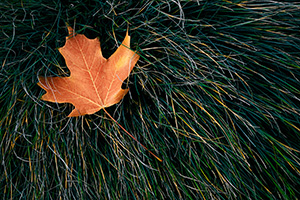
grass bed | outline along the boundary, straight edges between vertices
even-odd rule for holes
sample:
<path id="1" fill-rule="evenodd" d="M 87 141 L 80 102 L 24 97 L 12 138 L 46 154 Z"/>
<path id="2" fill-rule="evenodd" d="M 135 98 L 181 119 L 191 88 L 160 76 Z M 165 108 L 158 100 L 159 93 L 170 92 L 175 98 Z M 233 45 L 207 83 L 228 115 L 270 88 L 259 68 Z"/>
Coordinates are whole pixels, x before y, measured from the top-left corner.
<path id="1" fill-rule="evenodd" d="M 300 44 L 300 3 L 296 1 L 225 1 L 221 0 L 199 1 L 160 1 L 152 0 L 130 1 L 106 1 L 90 0 L 62 2 L 36 0 L 18 1 L 0 2 L 0 104 L 0 160 L 0 196 L 6 199 L 294 199 L 300 196 L 299 186 L 300 98 Z M 103 111 L 81 117 L 66 118 L 72 109 L 72 105 L 43 102 L 40 98 L 44 91 L 36 85 L 39 76 L 67 76 L 69 72 L 62 57 L 57 49 L 64 45 L 67 33 L 66 23 L 70 24 L 76 31 L 90 38 L 99 37 L 103 54 L 107 58 L 118 48 L 129 26 L 133 50 L 137 49 L 141 57 L 124 87 L 130 87 L 130 91 L 120 103 L 106 110 L 129 132 L 164 161 L 157 160 L 124 132 Z"/>

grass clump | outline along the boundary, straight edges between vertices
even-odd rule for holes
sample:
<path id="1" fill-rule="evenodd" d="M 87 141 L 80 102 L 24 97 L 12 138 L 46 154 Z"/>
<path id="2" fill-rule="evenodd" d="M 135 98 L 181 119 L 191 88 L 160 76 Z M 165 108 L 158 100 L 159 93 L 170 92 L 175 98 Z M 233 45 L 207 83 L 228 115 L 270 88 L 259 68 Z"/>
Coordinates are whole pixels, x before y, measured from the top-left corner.
<path id="1" fill-rule="evenodd" d="M 299 195 L 299 178 L 300 88 L 299 84 L 300 74 L 299 44 L 300 4 L 296 1 L 283 2 L 279 1 L 157 1 L 153 0 L 131 1 L 108 1 L 88 0 L 67 2 L 38 0 L 34 1 L 5 1 L 0 3 L 0 36 L 1 90 L 0 147 L 1 151 L 0 180 L 0 193 L 3 199 L 199 199 L 293 199 Z M 36 85 L 39 76 L 64 76 L 69 73 L 63 59 L 56 48 L 63 47 L 67 33 L 65 23 L 71 24 L 78 33 L 83 33 L 90 38 L 100 37 L 103 56 L 107 58 L 118 48 L 129 26 L 133 49 L 137 49 L 141 57 L 126 84 L 130 91 L 120 104 L 106 109 L 120 124 L 143 144 L 164 161 L 159 162 L 127 135 L 102 111 L 95 114 L 76 118 L 65 118 L 72 108 L 70 104 L 57 104 L 45 102 L 38 99 L 44 92 Z"/>

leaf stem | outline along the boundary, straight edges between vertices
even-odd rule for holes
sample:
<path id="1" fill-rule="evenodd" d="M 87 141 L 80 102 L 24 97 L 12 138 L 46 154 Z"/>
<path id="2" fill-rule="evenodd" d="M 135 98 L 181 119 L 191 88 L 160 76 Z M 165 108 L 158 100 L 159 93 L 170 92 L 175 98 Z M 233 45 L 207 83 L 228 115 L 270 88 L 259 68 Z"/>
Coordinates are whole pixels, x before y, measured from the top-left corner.
<path id="1" fill-rule="evenodd" d="M 161 162 L 162 162 L 162 159 L 161 159 L 153 153 L 146 147 L 141 143 L 133 136 L 122 126 L 106 111 L 103 107 L 103 109 L 108 116 L 123 130 L 133 139 L 138 143 L 146 150 L 158 160 Z"/>

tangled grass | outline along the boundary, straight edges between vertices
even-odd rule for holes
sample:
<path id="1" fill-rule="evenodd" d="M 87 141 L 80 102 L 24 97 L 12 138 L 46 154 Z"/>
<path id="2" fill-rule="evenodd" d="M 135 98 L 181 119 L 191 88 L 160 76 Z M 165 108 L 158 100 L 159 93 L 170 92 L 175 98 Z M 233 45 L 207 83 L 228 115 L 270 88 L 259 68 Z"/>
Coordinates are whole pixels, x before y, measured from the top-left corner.
<path id="1" fill-rule="evenodd" d="M 89 0 L 62 2 L 58 0 L 46 1 L 42 0 L 12 1 L 5 0 L 0 3 L 0 87 L 0 117 L 0 195 L 5 199 L 293 199 L 300 196 L 300 146 L 300 80 L 300 33 L 300 3 L 296 1 L 234 1 L 216 0 L 188 1 L 170 0 L 112 1 Z M 44 92 L 36 85 L 39 76 L 68 76 L 68 71 L 63 58 L 56 49 L 64 45 L 67 23 L 74 27 L 76 32 L 85 34 L 90 38 L 100 37 L 103 56 L 107 58 L 118 48 L 129 26 L 133 50 L 137 49 L 141 57 L 124 87 L 130 87 L 130 91 L 121 103 L 106 110 L 139 141 L 161 158 L 163 162 L 157 160 L 124 132 L 102 110 L 95 114 L 73 118 L 65 118 L 72 109 L 71 104 L 58 104 L 41 101 L 40 97 Z"/>

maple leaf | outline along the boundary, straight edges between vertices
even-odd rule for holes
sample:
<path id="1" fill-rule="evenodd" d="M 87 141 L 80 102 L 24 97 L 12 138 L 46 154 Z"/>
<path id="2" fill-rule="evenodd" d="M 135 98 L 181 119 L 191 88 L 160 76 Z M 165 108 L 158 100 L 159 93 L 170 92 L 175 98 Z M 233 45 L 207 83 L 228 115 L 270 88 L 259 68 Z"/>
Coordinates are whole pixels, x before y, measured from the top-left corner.
<path id="1" fill-rule="evenodd" d="M 70 77 L 39 77 L 39 81 L 38 85 L 47 92 L 43 95 L 41 99 L 47 101 L 61 103 L 72 103 L 75 107 L 68 116 L 69 117 L 79 116 L 87 114 L 92 114 L 102 109 L 113 105 L 119 102 L 127 93 L 129 89 L 122 89 L 121 86 L 123 82 L 129 75 L 134 66 L 139 59 L 139 55 L 130 49 L 130 37 L 127 30 L 125 39 L 115 52 L 106 60 L 102 55 L 99 39 L 88 39 L 84 34 L 75 34 L 72 28 L 68 25 L 69 36 L 67 36 L 65 45 L 58 50 L 63 56 L 70 71 Z"/>
<path id="2" fill-rule="evenodd" d="M 144 146 L 118 123 L 105 109 L 105 108 L 113 105 L 119 102 L 127 93 L 129 89 L 122 89 L 121 87 L 123 82 L 129 75 L 140 56 L 130 49 L 130 37 L 127 32 L 121 46 L 106 60 L 102 55 L 99 38 L 89 39 L 82 34 L 75 34 L 73 29 L 68 25 L 69 36 L 66 37 L 66 44 L 61 48 L 59 48 L 60 53 L 62 54 L 70 71 L 70 77 L 39 77 L 38 85 L 47 92 L 41 98 L 42 100 L 60 103 L 72 103 L 75 107 L 67 117 L 72 117 L 95 113 L 101 109 L 104 109 L 105 113 L 127 133 L 145 149 L 160 161 L 163 161 Z"/>

